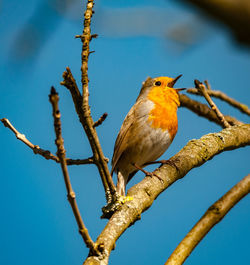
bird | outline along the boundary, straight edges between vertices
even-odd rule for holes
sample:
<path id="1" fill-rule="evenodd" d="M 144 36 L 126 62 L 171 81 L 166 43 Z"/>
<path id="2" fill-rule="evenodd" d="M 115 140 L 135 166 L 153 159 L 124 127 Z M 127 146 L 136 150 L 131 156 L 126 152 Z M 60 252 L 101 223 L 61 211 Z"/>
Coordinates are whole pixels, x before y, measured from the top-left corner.
<path id="1" fill-rule="evenodd" d="M 172 142 L 177 132 L 178 128 L 177 110 L 180 105 L 179 95 L 178 92 L 186 88 L 173 88 L 176 82 L 182 75 L 180 75 L 175 78 L 167 77 L 163 76 L 154 78 L 149 77 L 143 82 L 142 87 L 134 105 L 132 107 L 125 118 L 123 122 L 115 142 L 112 163 L 111 176 L 115 172 L 117 175 L 117 181 L 116 190 L 119 196 L 125 196 L 126 192 L 126 185 L 137 172 L 141 169 L 146 175 L 150 175 L 150 173 L 144 170 L 143 167 L 157 160 L 168 148 Z"/>

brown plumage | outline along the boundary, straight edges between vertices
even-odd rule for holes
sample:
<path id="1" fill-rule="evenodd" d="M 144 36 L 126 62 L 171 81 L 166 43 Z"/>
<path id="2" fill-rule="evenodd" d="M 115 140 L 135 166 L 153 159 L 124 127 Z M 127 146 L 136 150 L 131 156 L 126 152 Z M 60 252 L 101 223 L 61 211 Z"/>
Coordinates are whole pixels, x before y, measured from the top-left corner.
<path id="1" fill-rule="evenodd" d="M 117 173 L 117 193 L 125 197 L 125 186 L 138 170 L 134 165 L 134 164 L 142 168 L 147 163 L 152 162 L 159 158 L 167 149 L 174 138 L 178 128 L 177 111 L 179 104 L 179 100 L 178 89 L 174 89 L 173 86 L 180 76 L 176 78 L 163 77 L 153 78 L 155 79 L 149 78 L 144 82 L 139 95 L 133 107 L 132 107 L 124 120 L 116 140 L 114 150 L 112 161 L 112 171 Z"/>

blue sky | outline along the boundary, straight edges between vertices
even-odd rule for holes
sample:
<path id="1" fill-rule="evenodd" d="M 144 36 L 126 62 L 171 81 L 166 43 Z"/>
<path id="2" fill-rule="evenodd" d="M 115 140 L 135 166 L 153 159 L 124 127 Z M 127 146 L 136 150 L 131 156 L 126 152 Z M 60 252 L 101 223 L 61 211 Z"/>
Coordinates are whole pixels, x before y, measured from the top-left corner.
<path id="1" fill-rule="evenodd" d="M 208 79 L 215 90 L 221 90 L 236 99 L 249 105 L 249 84 L 250 54 L 249 49 L 237 45 L 232 41 L 230 33 L 214 24 L 207 24 L 204 18 L 192 9 L 174 1 L 118 1 L 98 1 L 96 5 L 92 32 L 99 34 L 99 38 L 91 42 L 91 49 L 96 51 L 90 56 L 89 69 L 91 110 L 95 121 L 104 111 L 110 114 L 98 131 L 105 155 L 111 159 L 115 139 L 124 117 L 136 99 L 142 82 L 148 76 L 156 77 L 164 75 L 173 77 L 184 74 L 178 84 L 181 87 L 191 87 L 195 78 L 201 80 Z M 1 82 L 0 117 L 7 117 L 20 132 L 24 133 L 31 142 L 55 153 L 53 121 L 48 96 L 52 84 L 59 91 L 63 134 L 68 158 L 85 158 L 91 156 L 90 147 L 79 123 L 69 93 L 60 84 L 65 66 L 69 66 L 79 83 L 80 77 L 80 61 L 81 42 L 73 37 L 82 31 L 82 2 L 74 0 L 66 12 L 53 6 L 54 1 L 0 1 L 0 30 L 1 38 L 0 61 L 0 78 Z M 10 265 L 18 263 L 28 265 L 81 264 L 88 252 L 79 236 L 74 218 L 66 198 L 66 193 L 59 165 L 33 154 L 25 145 L 18 141 L 10 131 L 0 125 L 2 199 L 0 203 L 1 216 L 0 263 Z M 148 211 L 143 214 L 141 220 L 127 230 L 118 241 L 110 259 L 110 264 L 154 264 L 163 264 L 180 241 L 213 202 L 249 173 L 249 147 L 230 152 L 225 152 L 199 168 L 193 170 L 183 179 L 174 184 L 159 197 Z M 249 264 L 249 228 L 250 216 L 248 195 L 208 234 L 184 264 L 230 264 Z M 83 219 L 94 240 L 107 222 L 99 218 L 105 201 L 102 185 L 95 166 L 71 166 L 69 170 Z M 167 159 L 183 147 L 189 140 L 199 138 L 205 134 L 222 130 L 218 126 L 198 117 L 185 109 L 180 109 L 178 113 L 179 119 L 179 131 L 172 145 L 163 157 Z M 222 112 L 249 123 L 249 117 L 216 100 Z M 143 174 L 137 174 L 128 187 L 142 180 Z M 184 28 L 185 40 L 178 38 L 179 31 Z"/>

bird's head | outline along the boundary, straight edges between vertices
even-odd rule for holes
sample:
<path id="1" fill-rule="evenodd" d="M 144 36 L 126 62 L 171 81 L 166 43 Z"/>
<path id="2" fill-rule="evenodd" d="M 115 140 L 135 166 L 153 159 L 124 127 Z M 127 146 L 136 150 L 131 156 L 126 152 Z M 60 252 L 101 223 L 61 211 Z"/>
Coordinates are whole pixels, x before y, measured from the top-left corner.
<path id="1" fill-rule="evenodd" d="M 180 75 L 175 78 L 168 77 L 164 77 L 148 78 L 147 79 L 143 84 L 140 94 L 138 98 L 150 97 L 151 98 L 159 98 L 159 100 L 163 99 L 175 102 L 178 106 L 180 105 L 178 92 L 186 89 L 184 88 L 174 88 L 174 86 L 177 81 L 182 75 Z"/>
<path id="2" fill-rule="evenodd" d="M 182 75 L 180 75 L 175 78 L 167 77 L 159 77 L 152 79 L 154 80 L 153 85 L 154 86 L 158 86 L 164 89 L 164 88 L 173 89 L 178 93 L 180 91 L 185 90 L 185 88 L 174 88 L 174 86 L 177 81 Z"/>

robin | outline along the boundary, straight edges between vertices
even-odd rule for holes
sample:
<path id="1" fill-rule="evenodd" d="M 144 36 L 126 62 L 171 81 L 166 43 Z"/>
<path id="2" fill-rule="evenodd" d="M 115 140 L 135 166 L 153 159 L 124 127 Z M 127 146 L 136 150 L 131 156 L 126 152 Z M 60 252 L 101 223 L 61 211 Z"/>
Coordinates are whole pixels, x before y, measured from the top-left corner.
<path id="1" fill-rule="evenodd" d="M 130 110 L 124 120 L 116 140 L 112 160 L 112 167 L 111 174 L 117 173 L 117 193 L 121 196 L 125 196 L 125 189 L 127 184 L 136 173 L 141 170 L 148 175 L 152 174 L 142 169 L 143 167 L 159 158 L 168 148 L 176 135 L 178 127 L 177 109 L 180 104 L 178 92 L 184 88 L 176 89 L 172 88 L 176 82 L 182 75 L 180 75 L 175 78 L 166 77 L 148 78 L 143 83 L 139 96 L 137 98 L 136 102 Z"/>

